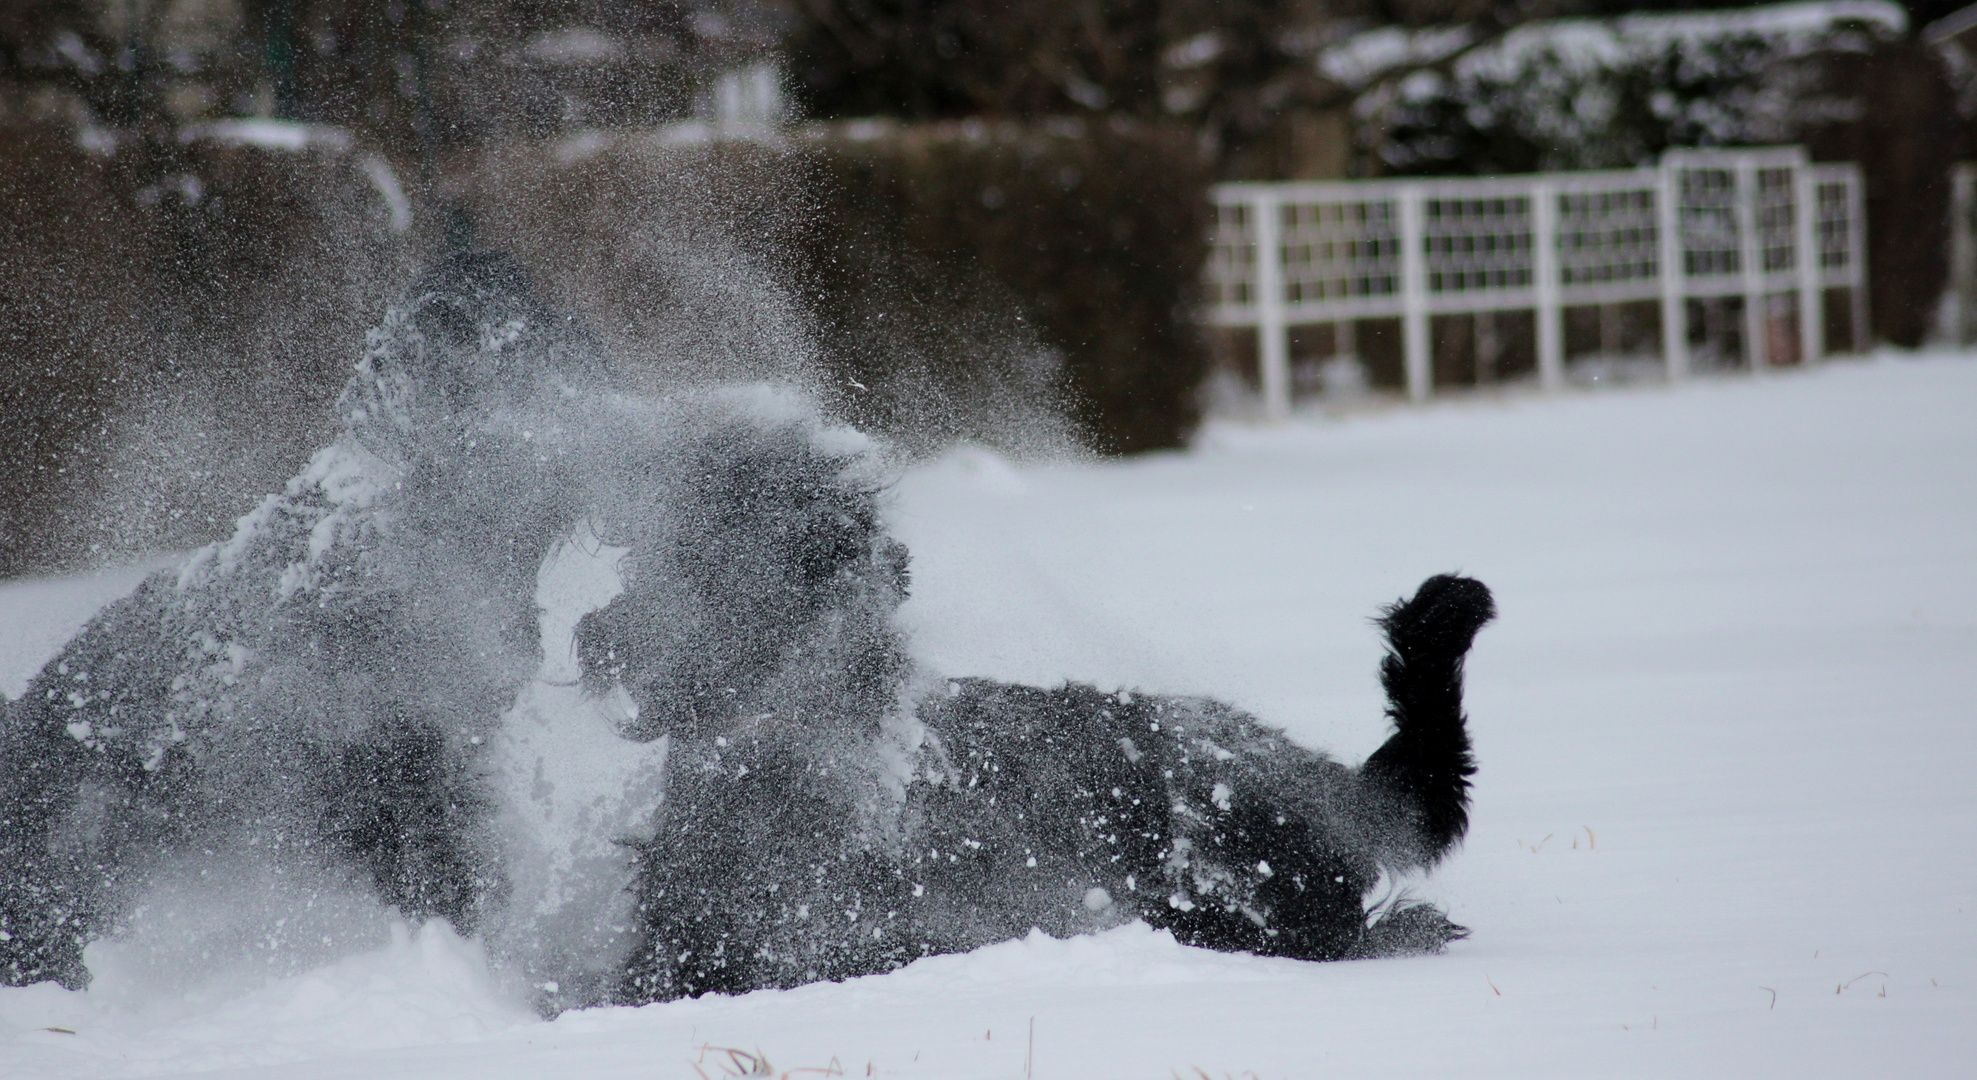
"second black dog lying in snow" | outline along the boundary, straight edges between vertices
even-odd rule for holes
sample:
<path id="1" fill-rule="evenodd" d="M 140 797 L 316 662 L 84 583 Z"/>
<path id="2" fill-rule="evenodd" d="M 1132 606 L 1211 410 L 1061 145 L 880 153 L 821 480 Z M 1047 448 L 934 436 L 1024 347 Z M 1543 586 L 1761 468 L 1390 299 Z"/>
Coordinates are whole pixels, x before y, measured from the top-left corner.
<path id="1" fill-rule="evenodd" d="M 1080 684 L 1046 689 L 977 680 L 950 681 L 919 700 L 903 728 L 887 713 L 806 712 L 800 702 L 739 691 L 735 708 L 696 716 L 675 734 L 668 799 L 653 837 L 639 846 L 638 908 L 643 937 L 627 971 L 633 1000 L 777 986 L 886 970 L 929 953 L 958 951 L 1042 929 L 1060 937 L 1140 918 L 1191 945 L 1317 960 L 1435 951 L 1466 932 L 1426 905 L 1391 908 L 1370 924 L 1365 900 L 1381 873 L 1431 866 L 1464 834 L 1471 758 L 1459 702 L 1463 653 L 1493 609 L 1489 591 L 1470 578 L 1434 577 L 1382 619 L 1391 648 L 1382 670 L 1397 731 L 1359 770 L 1346 768 L 1217 701 L 1102 692 Z"/>
<path id="2" fill-rule="evenodd" d="M 639 1001 L 843 978 L 1019 936 L 1036 927 L 1060 936 L 1142 919 L 1193 945 L 1321 960 L 1435 950 L 1466 932 L 1426 905 L 1391 907 L 1370 923 L 1365 900 L 1382 874 L 1432 866 L 1465 834 L 1472 759 L 1461 702 L 1463 660 L 1476 631 L 1495 614 L 1489 590 L 1472 579 L 1438 575 L 1382 617 L 1389 650 L 1381 670 L 1396 733 L 1356 771 L 1297 745 L 1244 713 L 1215 701 L 935 678 L 912 670 L 891 618 L 907 592 L 906 551 L 884 531 L 858 456 L 820 451 L 816 432 L 731 428 L 690 448 L 692 487 L 676 492 L 664 516 L 669 537 L 626 538 L 636 570 L 625 592 L 575 628 L 585 684 L 598 697 L 621 691 L 636 704 L 636 737 L 670 736 L 666 798 L 636 852 L 637 939 L 618 996 Z"/>
<path id="3" fill-rule="evenodd" d="M 284 880 L 359 881 L 408 916 L 438 915 L 486 938 L 496 960 L 537 986 L 546 1009 L 775 987 L 874 972 L 1042 929 L 1061 936 L 1143 919 L 1193 945 L 1321 960 L 1434 950 L 1465 932 L 1425 905 L 1366 911 L 1379 875 L 1433 865 L 1464 834 L 1471 759 L 1460 702 L 1463 655 L 1494 608 L 1480 582 L 1439 576 L 1384 614 L 1392 738 L 1357 770 L 1302 748 L 1241 712 L 1212 701 L 942 679 L 914 668 L 892 620 L 908 589 L 907 552 L 882 529 L 871 447 L 773 396 L 694 393 L 653 407 L 618 395 L 588 341 L 537 305 L 511 261 L 462 256 L 430 273 L 377 333 L 342 403 L 345 435 L 223 544 L 108 609 L 7 708 L 0 748 L 0 982 L 84 981 L 81 946 L 118 928 L 154 887 L 221 853 L 256 853 Z"/>
<path id="4" fill-rule="evenodd" d="M 637 924 L 643 931 L 622 992 L 638 1000 L 846 977 L 1021 935 L 1033 926 L 1061 936 L 1141 918 L 1191 944 L 1320 960 L 1437 948 L 1463 932 L 1429 907 L 1402 908 L 1369 925 L 1364 899 L 1381 873 L 1432 865 L 1464 834 L 1471 759 L 1460 700 L 1462 660 L 1477 629 L 1494 614 L 1488 590 L 1469 578 L 1434 577 L 1382 619 L 1391 650 L 1382 668 L 1396 734 L 1358 770 L 1344 768 L 1220 702 L 1107 693 L 1075 684 L 1049 690 L 977 680 L 937 681 L 900 706 L 909 671 L 889 618 L 906 591 L 903 552 L 880 531 L 871 495 L 838 479 L 846 467 L 793 434 L 769 444 L 711 447 L 694 497 L 673 507 L 682 520 L 724 523 L 686 533 L 723 542 L 676 552 L 576 630 L 592 690 L 622 686 L 637 705 L 643 735 L 670 734 L 668 790 L 650 838 L 639 843 Z"/>

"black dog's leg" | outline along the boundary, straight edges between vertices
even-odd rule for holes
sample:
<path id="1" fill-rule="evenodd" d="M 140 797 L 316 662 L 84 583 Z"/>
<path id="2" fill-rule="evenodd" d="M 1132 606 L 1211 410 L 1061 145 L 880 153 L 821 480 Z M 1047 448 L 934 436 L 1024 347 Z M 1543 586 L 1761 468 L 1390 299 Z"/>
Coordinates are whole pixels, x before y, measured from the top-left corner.
<path id="1" fill-rule="evenodd" d="M 1353 777 L 1328 759 L 1297 747 L 1242 715 L 1199 704 L 1160 725 L 1174 741 L 1161 747 L 1175 807 L 1175 833 L 1192 841 L 1193 906 L 1165 912 L 1155 904 L 1142 908 L 1142 916 L 1193 944 L 1315 959 L 1336 959 L 1434 951 L 1468 933 L 1428 904 L 1396 904 L 1369 923 L 1363 903 L 1382 870 L 1432 865 L 1467 831 L 1468 777 L 1476 772 L 1461 704 L 1463 659 L 1477 631 L 1495 615 L 1490 590 L 1472 579 L 1443 575 L 1425 581 L 1412 599 L 1391 606 L 1380 619 L 1391 649 L 1380 670 L 1396 732 Z M 1354 805 L 1361 826 L 1333 833 L 1322 826 L 1337 805 Z"/>
<path id="2" fill-rule="evenodd" d="M 454 745 L 439 723 L 391 709 L 383 714 L 369 738 L 339 750 L 321 771 L 324 779 L 318 797 L 323 808 L 320 828 L 341 858 L 368 871 L 380 899 L 412 918 L 435 915 L 448 919 L 461 934 L 474 933 L 486 902 L 499 890 L 499 876 L 481 841 L 490 807 L 475 781 L 465 749 Z"/>
<path id="3" fill-rule="evenodd" d="M 152 726 L 168 711 L 171 668 L 158 662 L 163 612 L 156 578 L 100 615 L 31 682 L 24 696 L 0 709 L 0 985 L 24 985 L 48 979 L 75 990 L 89 983 L 81 952 L 90 941 L 111 930 L 148 862 L 183 833 L 187 820 L 198 816 L 185 789 L 186 754 Z"/>
<path id="4" fill-rule="evenodd" d="M 73 814 L 91 763 L 87 750 L 65 735 L 51 739 L 23 703 L 16 703 L 10 713 L 0 713 L 8 728 L 0 738 L 0 985 L 22 986 L 49 979 L 72 990 L 87 986 L 88 975 L 81 958 L 82 947 L 102 929 L 105 882 L 90 860 L 61 859 L 49 851 L 50 834 Z"/>
<path id="5" fill-rule="evenodd" d="M 1413 819 L 1410 830 L 1420 864 L 1433 865 L 1466 833 L 1469 780 L 1476 770 L 1462 707 L 1463 661 L 1477 631 L 1496 614 L 1490 591 L 1480 581 L 1452 575 L 1437 575 L 1424 582 L 1413 598 L 1388 607 L 1380 620 L 1390 649 L 1381 666 L 1381 679 L 1389 699 L 1388 712 L 1396 731 L 1362 766 L 1360 777 L 1396 799 Z"/>
<path id="6" fill-rule="evenodd" d="M 881 849 L 861 829 L 854 785 L 843 782 L 854 763 L 789 752 L 775 740 L 739 735 L 721 745 L 687 744 L 674 751 L 667 795 L 653 839 L 631 843 L 639 861 L 633 887 L 640 940 L 631 950 L 614 1000 L 632 1005 L 714 992 L 731 994 L 888 971 L 941 948 L 928 948 L 911 917 L 912 883 L 901 872 L 896 852 Z"/>
<path id="7" fill-rule="evenodd" d="M 1031 925 L 1062 935 L 1136 917 L 1198 947 L 1328 960 L 1354 955 L 1366 930 L 1362 897 L 1378 877 L 1376 859 L 1341 831 L 1328 808 L 1349 801 L 1359 785 L 1351 771 L 1235 710 L 1204 700 L 1109 694 L 1075 684 L 1049 690 L 959 679 L 950 694 L 923 701 L 919 715 L 937 737 L 951 774 L 912 792 L 921 849 L 942 852 L 932 867 L 914 866 L 936 893 L 1001 917 L 983 941 L 1022 934 Z"/>

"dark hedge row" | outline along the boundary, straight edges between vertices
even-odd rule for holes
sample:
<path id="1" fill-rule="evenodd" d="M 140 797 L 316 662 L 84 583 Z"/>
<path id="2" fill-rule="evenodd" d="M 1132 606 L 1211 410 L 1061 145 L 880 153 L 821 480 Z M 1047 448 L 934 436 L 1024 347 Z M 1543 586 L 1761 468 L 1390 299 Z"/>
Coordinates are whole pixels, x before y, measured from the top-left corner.
<path id="1" fill-rule="evenodd" d="M 1185 134 L 1147 125 L 997 127 L 820 125 L 759 142 L 681 139 L 679 130 L 506 143 L 442 161 L 429 192 L 415 187 L 416 167 L 398 164 L 414 202 L 412 228 L 394 232 L 372 154 L 331 136 L 299 151 L 166 136 L 91 151 L 54 126 L 0 125 L 0 579 L 209 541 L 282 481 L 327 431 L 329 404 L 377 317 L 422 261 L 458 242 L 511 250 L 533 270 L 547 299 L 581 318 L 649 389 L 706 379 L 796 377 L 837 414 L 920 454 L 965 438 L 1020 450 L 1081 445 L 1113 453 L 1177 446 L 1192 428 L 1205 357 L 1188 312 L 1201 262 L 1206 171 Z"/>
<path id="2" fill-rule="evenodd" d="M 0 578 L 75 566 L 94 558 L 183 548 L 219 535 L 261 495 L 278 487 L 329 428 L 326 404 L 345 377 L 385 291 L 399 287 L 413 266 L 411 237 L 391 231 L 391 214 L 355 151 L 335 144 L 293 151 L 264 149 L 205 138 L 122 138 L 113 146 L 82 147 L 73 132 L 51 126 L 0 123 Z"/>
<path id="3" fill-rule="evenodd" d="M 807 155 L 819 202 L 803 246 L 827 331 L 830 362 L 868 385 L 891 378 L 889 367 L 909 351 L 885 347 L 884 308 L 903 307 L 934 321 L 965 312 L 983 329 L 997 316 L 1018 318 L 1047 363 L 1062 364 L 1053 377 L 1090 445 L 1104 452 L 1127 453 L 1177 446 L 1197 421 L 1195 391 L 1205 371 L 1206 351 L 1189 313 L 1204 258 L 1207 171 L 1185 134 L 1155 127 L 1098 122 L 1050 128 L 958 124 L 898 129 L 886 138 L 854 141 L 838 130 L 813 144 Z M 937 381 L 957 388 L 1021 384 L 1006 358 L 989 380 L 973 377 L 997 343 L 970 336 L 964 321 L 919 354 L 937 369 Z"/>
<path id="4" fill-rule="evenodd" d="M 624 136 L 559 152 L 534 142 L 506 144 L 454 162 L 448 175 L 481 245 L 515 251 L 538 275 L 551 300 L 597 326 L 614 350 L 659 383 L 776 374 L 806 377 L 832 412 L 919 451 L 966 438 L 1020 448 L 1064 413 L 1059 434 L 1102 452 L 1129 453 L 1179 445 L 1192 429 L 1206 354 L 1190 312 L 1204 255 L 1207 171 L 1189 138 L 1168 128 L 1122 123 L 993 126 L 965 123 L 813 125 L 774 142 L 682 142 L 650 136 Z"/>

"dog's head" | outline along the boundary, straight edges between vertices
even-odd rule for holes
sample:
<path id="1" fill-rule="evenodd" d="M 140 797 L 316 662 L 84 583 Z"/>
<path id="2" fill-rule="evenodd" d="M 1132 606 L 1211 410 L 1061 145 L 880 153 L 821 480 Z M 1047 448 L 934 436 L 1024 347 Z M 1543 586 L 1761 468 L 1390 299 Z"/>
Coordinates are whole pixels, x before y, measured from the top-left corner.
<path id="1" fill-rule="evenodd" d="M 753 721 L 799 722 L 806 726 L 874 723 L 890 707 L 905 660 L 891 617 L 908 592 L 907 551 L 883 531 L 877 488 L 864 452 L 827 448 L 814 421 L 733 416 L 694 432 L 678 446 L 653 493 L 652 514 L 628 535 L 624 594 L 578 623 L 577 646 L 586 686 L 597 693 L 621 684 L 639 708 L 626 734 L 636 738 L 716 736 Z"/>
<path id="2" fill-rule="evenodd" d="M 554 312 L 535 295 L 528 271 L 512 257 L 502 252 L 459 252 L 441 259 L 422 273 L 369 337 L 365 354 L 338 404 L 345 425 L 395 438 L 404 431 L 431 442 L 437 430 L 473 424 L 489 410 L 509 406 L 538 392 L 545 382 L 591 386 L 607 381 L 610 369 L 586 331 L 572 317 Z"/>

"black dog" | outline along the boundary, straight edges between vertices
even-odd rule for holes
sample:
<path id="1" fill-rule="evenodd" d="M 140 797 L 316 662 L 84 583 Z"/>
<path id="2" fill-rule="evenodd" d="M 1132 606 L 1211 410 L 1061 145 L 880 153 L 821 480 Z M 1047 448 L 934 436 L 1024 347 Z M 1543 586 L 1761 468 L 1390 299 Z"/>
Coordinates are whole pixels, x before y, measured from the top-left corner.
<path id="1" fill-rule="evenodd" d="M 1463 653 L 1493 609 L 1487 589 L 1468 578 L 1436 577 L 1382 619 L 1392 649 L 1382 669 L 1397 733 L 1357 771 L 1297 746 L 1244 714 L 1214 701 L 1112 694 L 1073 684 L 1051 690 L 968 679 L 940 684 L 916 701 L 909 721 L 895 707 L 861 712 L 735 685 L 730 708 L 697 712 L 674 736 L 668 795 L 654 838 L 639 845 L 639 924 L 643 933 L 619 996 L 632 1002 L 883 972 L 924 955 L 964 950 L 1041 928 L 1059 937 L 1141 918 L 1192 945 L 1321 960 L 1435 950 L 1466 932 L 1427 906 L 1399 907 L 1369 925 L 1365 903 L 1380 874 L 1433 865 L 1464 833 L 1471 758 L 1459 702 Z M 870 667 L 846 672 L 844 687 L 867 686 Z"/>
<path id="2" fill-rule="evenodd" d="M 1460 703 L 1462 658 L 1493 605 L 1481 583 L 1439 576 L 1387 612 L 1384 680 L 1397 733 L 1357 771 L 1337 764 L 1218 702 L 936 679 L 912 665 L 891 618 L 908 591 L 907 552 L 882 529 L 875 452 L 854 434 L 821 425 L 787 394 L 702 390 L 651 403 L 624 396 L 584 333 L 531 300 L 521 269 L 498 255 L 467 255 L 442 263 L 386 318 L 338 406 L 345 434 L 234 535 L 107 609 L 8 707 L 0 731 L 0 981 L 86 983 L 82 946 L 117 929 L 154 880 L 220 850 L 252 851 L 279 872 L 362 884 L 405 915 L 447 917 L 536 987 L 546 1009 L 735 991 L 861 974 L 1042 929 L 1062 936 L 1142 918 L 1196 945 L 1324 960 L 1434 949 L 1465 932 L 1425 905 L 1388 910 L 1371 923 L 1364 902 L 1380 874 L 1433 865 L 1464 834 L 1471 759 Z M 664 800 L 612 796 L 612 814 L 568 814 L 542 779 L 570 757 L 547 733 L 610 743 L 605 752 L 664 777 Z M 613 580 L 583 611 L 550 597 L 550 568 L 588 542 Z M 562 694 L 550 671 L 567 651 L 579 687 Z"/>

